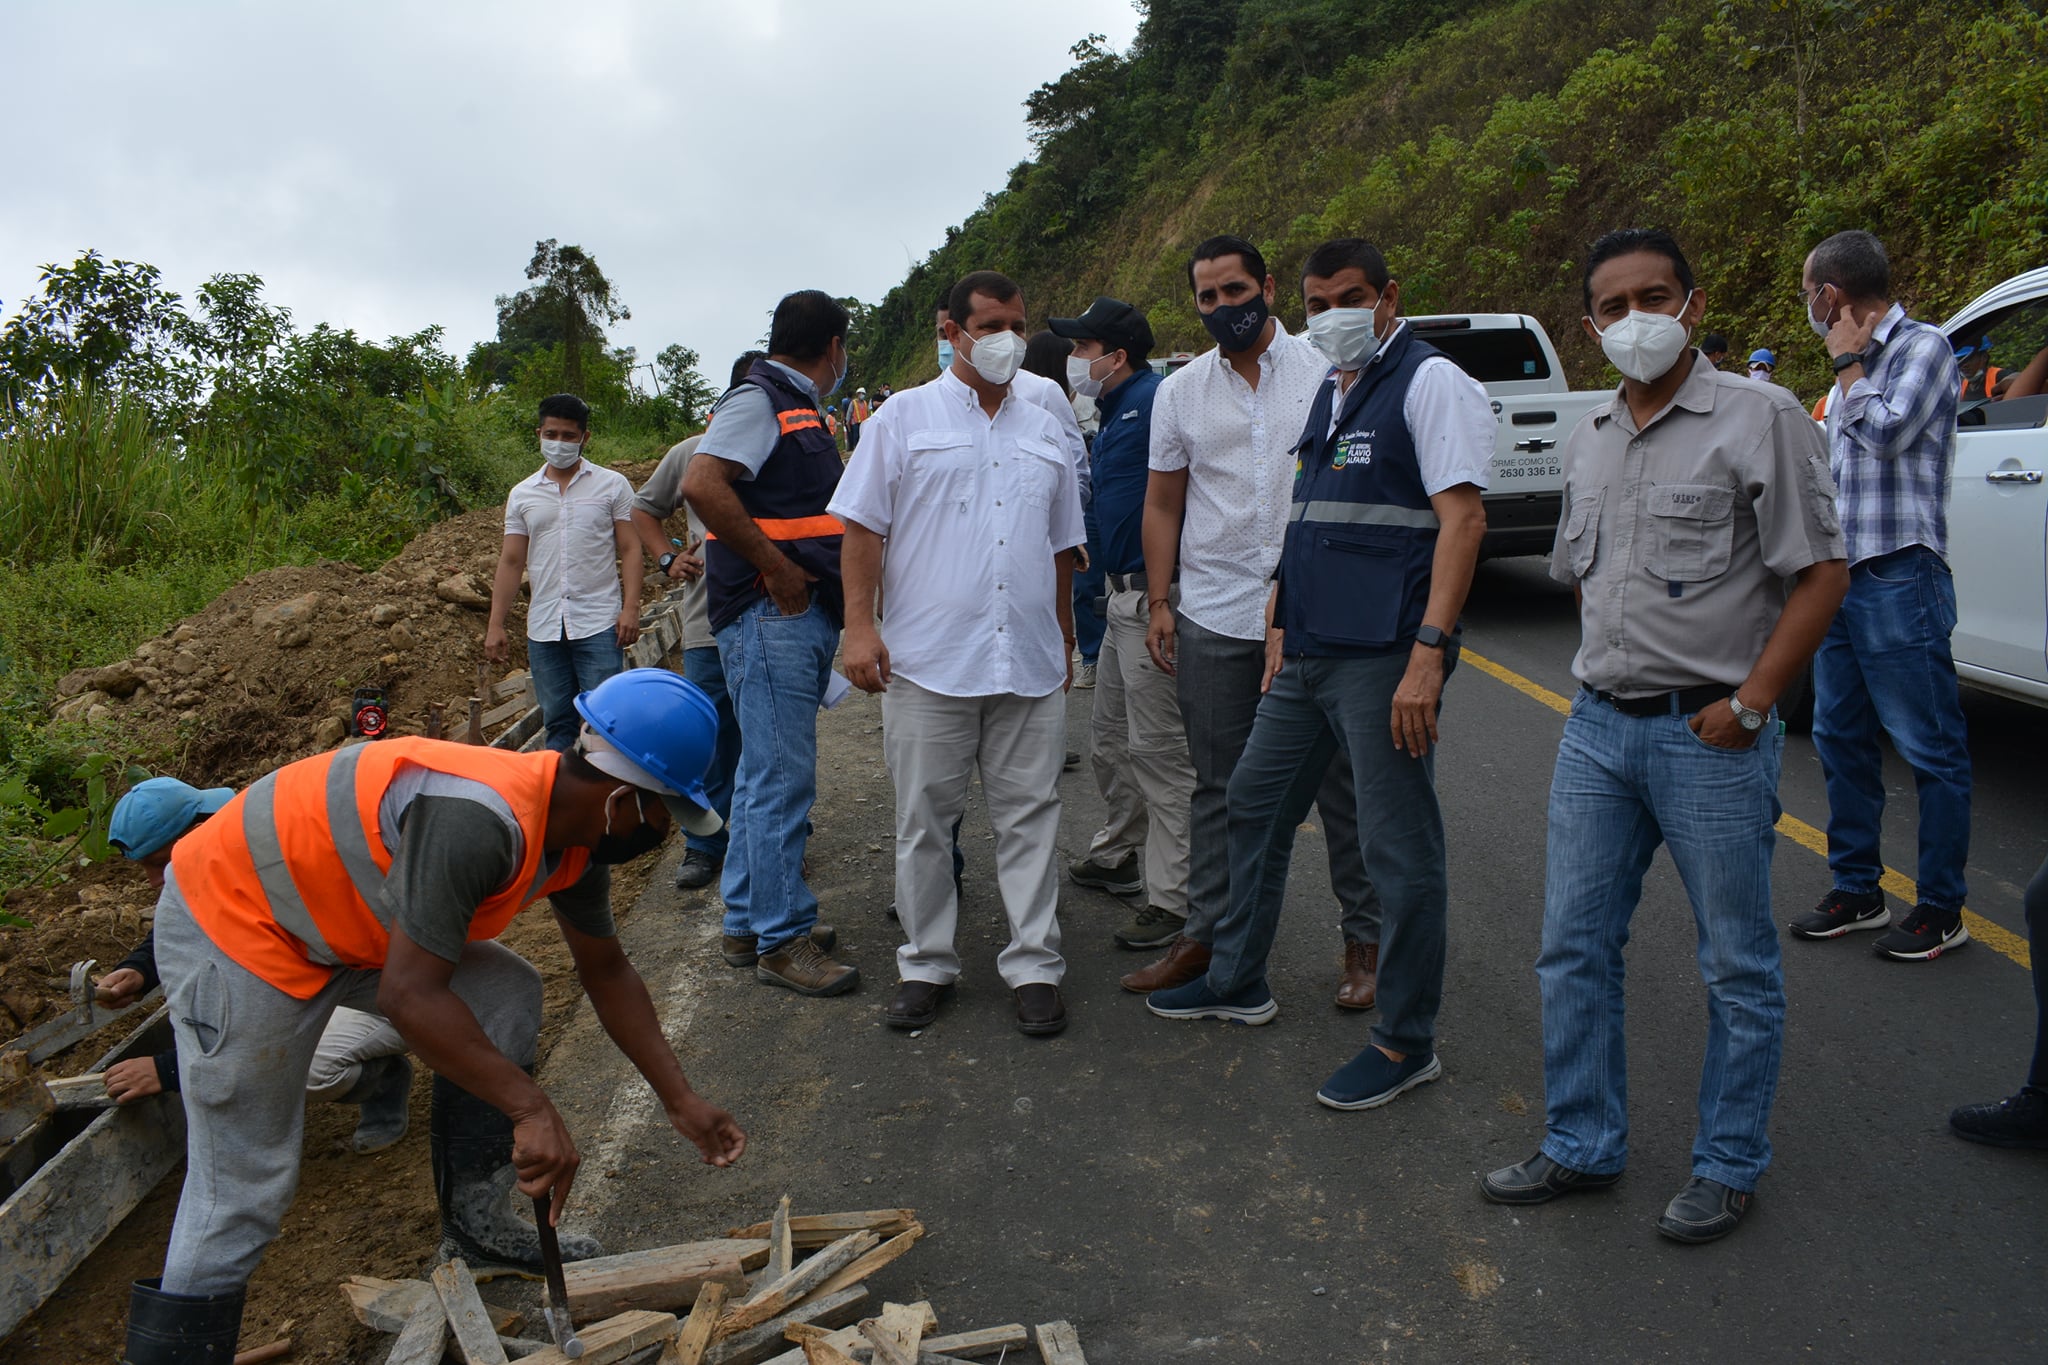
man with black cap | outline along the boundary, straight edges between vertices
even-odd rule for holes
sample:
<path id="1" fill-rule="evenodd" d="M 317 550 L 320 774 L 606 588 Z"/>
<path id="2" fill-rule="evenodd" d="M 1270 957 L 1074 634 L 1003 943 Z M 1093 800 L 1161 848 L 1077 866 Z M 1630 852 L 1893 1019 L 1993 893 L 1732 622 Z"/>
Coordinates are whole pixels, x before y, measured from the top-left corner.
<path id="1" fill-rule="evenodd" d="M 1107 813 L 1084 858 L 1070 865 L 1070 874 L 1078 883 L 1118 891 L 1139 882 L 1137 859 L 1142 848 L 1144 899 L 1133 922 L 1114 933 L 1118 945 L 1136 950 L 1164 946 L 1179 934 L 1187 915 L 1188 811 L 1194 780 L 1174 679 L 1152 662 L 1144 644 L 1149 616 L 1142 536 L 1153 396 L 1161 381 L 1146 362 L 1155 342 L 1146 317 L 1128 303 L 1100 296 L 1079 318 L 1050 318 L 1050 330 L 1074 342 L 1067 380 L 1075 393 L 1096 400 L 1100 424 L 1091 455 L 1095 505 L 1108 597 L 1091 730 L 1091 762 Z"/>

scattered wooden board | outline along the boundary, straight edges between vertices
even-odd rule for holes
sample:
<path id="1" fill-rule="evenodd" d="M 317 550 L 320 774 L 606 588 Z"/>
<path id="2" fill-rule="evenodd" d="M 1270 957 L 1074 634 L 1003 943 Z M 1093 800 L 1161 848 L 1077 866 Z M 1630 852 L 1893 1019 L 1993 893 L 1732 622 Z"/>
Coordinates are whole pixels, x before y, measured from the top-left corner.
<path id="1" fill-rule="evenodd" d="M 798 1250 L 817 1249 L 858 1231 L 873 1231 L 885 1238 L 894 1237 L 917 1225 L 916 1210 L 900 1208 L 812 1215 L 799 1215 L 790 1217 L 789 1224 L 793 1245 Z M 729 1229 L 727 1236 L 737 1238 L 768 1238 L 772 1222 L 763 1222 L 746 1227 Z"/>
<path id="2" fill-rule="evenodd" d="M 857 1365 L 853 1358 L 836 1348 L 820 1340 L 812 1339 L 803 1342 L 801 1349 L 807 1365 Z"/>
<path id="3" fill-rule="evenodd" d="M 436 1267 L 429 1278 L 447 1315 L 454 1354 L 468 1365 L 509 1365 L 508 1357 L 499 1341 L 465 1262 L 458 1258 Z"/>
<path id="4" fill-rule="evenodd" d="M 786 1194 L 781 1197 L 771 1223 L 769 1237 L 771 1255 L 763 1272 L 766 1282 L 772 1282 L 788 1274 L 794 1264 L 794 1251 L 790 1226 L 790 1197 Z"/>
<path id="5" fill-rule="evenodd" d="M 1044 1365 L 1087 1365 L 1075 1328 L 1065 1320 L 1039 1325 L 1036 1331 L 1038 1349 Z"/>
<path id="6" fill-rule="evenodd" d="M 970 1359 L 996 1354 L 1011 1349 L 1022 1349 L 1030 1344 L 1030 1333 L 1021 1323 L 950 1335 L 929 1338 L 922 1343 L 922 1349 L 932 1353 Z"/>
<path id="7" fill-rule="evenodd" d="M 929 1304 L 908 1305 L 885 1303 L 883 1312 L 879 1317 L 861 1322 L 858 1328 L 872 1347 L 875 1365 L 917 1365 L 919 1345 L 932 1312 Z"/>
<path id="8" fill-rule="evenodd" d="M 447 1346 L 448 1318 L 438 1297 L 428 1293 L 406 1321 L 386 1356 L 386 1365 L 439 1365 Z"/>
<path id="9" fill-rule="evenodd" d="M 715 1239 L 569 1263 L 564 1266 L 564 1281 L 570 1313 L 578 1320 L 602 1318 L 631 1309 L 677 1311 L 694 1302 L 703 1284 L 717 1282 L 737 1291 L 744 1283 L 747 1264 L 761 1265 L 769 1256 L 769 1244 L 759 1239 Z"/>
<path id="10" fill-rule="evenodd" d="M 787 1345 L 783 1333 L 792 1322 L 808 1322 L 830 1327 L 844 1327 L 859 1318 L 869 1293 L 864 1286 L 856 1286 L 837 1294 L 803 1303 L 777 1318 L 716 1342 L 706 1354 L 705 1365 L 757 1365 L 784 1350 Z"/>
<path id="11" fill-rule="evenodd" d="M 106 1091 L 104 1072 L 94 1072 L 74 1077 L 49 1079 L 46 1083 L 57 1112 L 114 1107 L 116 1102 Z"/>
<path id="12" fill-rule="evenodd" d="M 340 1286 L 357 1320 L 374 1330 L 390 1333 L 401 1332 L 421 1303 L 439 1304 L 439 1297 L 430 1283 L 420 1280 L 392 1280 L 354 1274 Z M 500 1334 L 509 1333 L 521 1320 L 520 1312 L 485 1304 L 494 1331 Z"/>
<path id="13" fill-rule="evenodd" d="M 811 1295 L 847 1265 L 875 1247 L 879 1240 L 873 1232 L 861 1231 L 840 1239 L 777 1280 L 766 1284 L 740 1305 L 726 1312 L 719 1325 L 718 1336 L 724 1338 L 772 1319 Z"/>
<path id="14" fill-rule="evenodd" d="M 716 1282 L 707 1282 L 700 1289 L 690 1313 L 664 1350 L 659 1365 L 701 1365 L 706 1350 L 711 1343 L 728 1291 L 727 1285 Z"/>
<path id="15" fill-rule="evenodd" d="M 877 1271 L 905 1254 L 925 1234 L 922 1224 L 913 1223 L 908 1230 L 858 1257 L 828 1279 L 811 1293 L 818 1295 L 833 1293 L 863 1282 Z"/>
<path id="16" fill-rule="evenodd" d="M 672 1313 L 637 1311 L 627 1312 L 577 1329 L 577 1335 L 583 1345 L 583 1354 L 574 1361 L 554 1346 L 523 1358 L 522 1365 L 612 1365 L 639 1351 L 658 1345 L 672 1338 L 677 1330 L 677 1320 Z"/>

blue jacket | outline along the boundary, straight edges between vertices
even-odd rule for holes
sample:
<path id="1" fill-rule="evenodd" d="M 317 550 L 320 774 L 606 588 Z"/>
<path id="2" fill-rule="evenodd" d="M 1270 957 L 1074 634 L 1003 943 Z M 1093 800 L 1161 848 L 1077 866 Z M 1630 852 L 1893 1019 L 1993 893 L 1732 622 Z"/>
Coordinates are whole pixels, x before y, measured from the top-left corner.
<path id="1" fill-rule="evenodd" d="M 1152 404 L 1162 378 L 1146 366 L 1098 401 L 1099 426 L 1093 445 L 1094 517 L 1098 528 L 1104 573 L 1133 574 L 1144 568 L 1141 534 L 1145 496 L 1149 478 L 1149 438 Z"/>

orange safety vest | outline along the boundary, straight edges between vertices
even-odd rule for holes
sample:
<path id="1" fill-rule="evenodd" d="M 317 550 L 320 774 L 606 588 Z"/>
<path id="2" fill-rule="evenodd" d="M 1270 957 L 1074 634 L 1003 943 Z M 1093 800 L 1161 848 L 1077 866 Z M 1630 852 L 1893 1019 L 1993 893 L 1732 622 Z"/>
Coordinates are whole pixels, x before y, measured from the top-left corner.
<path id="1" fill-rule="evenodd" d="M 361 744 L 291 763 L 259 780 L 175 846 L 171 869 L 195 921 L 220 950 L 248 971 L 296 999 L 311 999 L 339 968 L 381 970 L 388 952 L 392 909 L 383 892 L 394 858 L 379 832 L 378 807 L 403 767 L 414 766 L 481 782 L 505 799 L 522 832 L 522 861 L 513 878 L 478 906 L 467 931 L 470 942 L 495 938 L 526 905 L 578 881 L 590 863 L 587 848 L 569 848 L 549 874 L 543 848 L 549 799 L 561 756 L 551 751 L 525 754 L 436 740 L 396 738 Z"/>
<path id="2" fill-rule="evenodd" d="M 1993 397 L 1992 391 L 2006 372 L 1995 366 L 1988 366 L 1981 377 L 1981 391 L 1974 396 L 1989 399 Z M 1961 384 L 1960 397 L 1965 400 L 1972 398 L 1971 387 L 1973 376 L 1963 376 Z"/>
<path id="3" fill-rule="evenodd" d="M 870 417 L 870 406 L 866 399 L 855 399 L 850 412 L 850 420 L 856 424 L 864 423 Z"/>

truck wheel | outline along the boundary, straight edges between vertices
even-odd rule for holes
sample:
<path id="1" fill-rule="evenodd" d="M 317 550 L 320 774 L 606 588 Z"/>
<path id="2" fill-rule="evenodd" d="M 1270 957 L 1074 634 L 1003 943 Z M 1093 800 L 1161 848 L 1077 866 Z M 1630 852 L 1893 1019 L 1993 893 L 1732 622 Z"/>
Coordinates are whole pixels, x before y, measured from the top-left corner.
<path id="1" fill-rule="evenodd" d="M 1809 735 L 1813 727 L 1815 702 L 1812 667 L 1810 663 L 1794 680 L 1778 703 L 1778 712 L 1789 734 Z"/>

